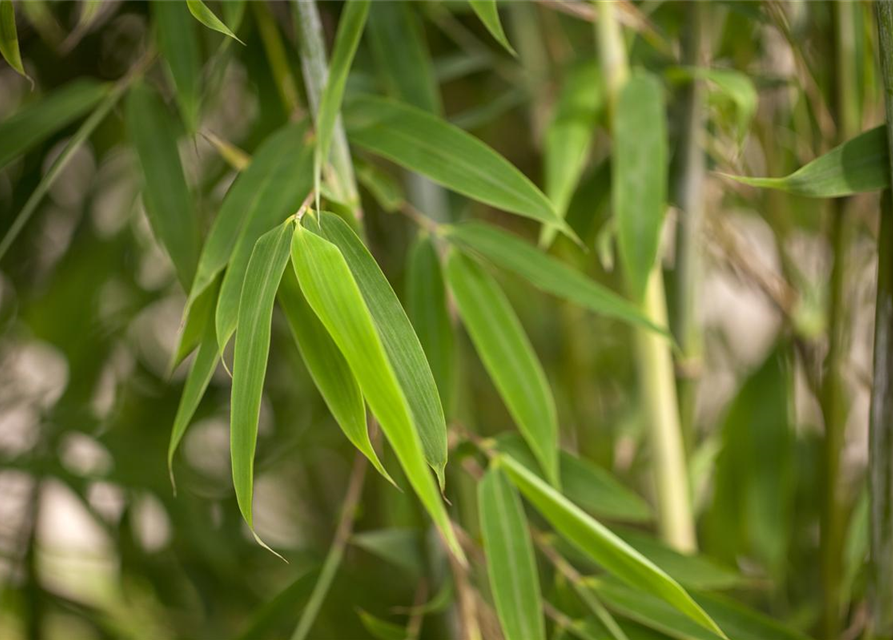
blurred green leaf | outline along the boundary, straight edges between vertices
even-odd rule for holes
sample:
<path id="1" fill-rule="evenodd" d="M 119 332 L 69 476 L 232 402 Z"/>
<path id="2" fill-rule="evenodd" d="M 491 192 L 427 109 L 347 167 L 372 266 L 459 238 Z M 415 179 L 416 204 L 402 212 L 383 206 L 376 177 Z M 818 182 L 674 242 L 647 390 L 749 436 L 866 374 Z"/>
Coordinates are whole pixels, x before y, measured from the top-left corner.
<path id="1" fill-rule="evenodd" d="M 560 486 L 558 451 L 558 424 L 554 398 L 541 364 L 521 324 L 507 298 L 493 278 L 471 259 L 457 251 L 452 251 L 448 256 L 446 268 L 447 282 L 458 307 L 461 318 L 483 363 L 519 429 L 551 484 Z"/>
<path id="2" fill-rule="evenodd" d="M 425 567 L 424 559 L 419 551 L 421 540 L 420 534 L 416 529 L 390 528 L 355 533 L 350 540 L 353 544 L 404 570 L 416 581 L 423 574 Z"/>
<path id="3" fill-rule="evenodd" d="M 186 4 L 190 12 L 194 18 L 207 27 L 237 41 L 241 44 L 245 44 L 201 1 L 203 0 L 186 0 Z"/>
<path id="4" fill-rule="evenodd" d="M 15 11 L 11 0 L 0 0 L 0 53 L 10 66 L 23 77 L 30 79 L 23 66 L 20 50 L 15 18 Z"/>
<path id="5" fill-rule="evenodd" d="M 509 42 L 504 31 L 499 15 L 496 0 L 469 0 L 470 5 L 481 21 L 497 42 L 505 48 L 512 56 L 517 56 L 517 54 Z"/>
<path id="6" fill-rule="evenodd" d="M 151 3 L 152 12 L 155 22 L 155 35 L 159 51 L 165 62 L 176 90 L 176 98 L 185 124 L 189 132 L 194 134 L 198 130 L 199 108 L 201 93 L 201 61 L 195 23 L 188 17 L 186 8 L 182 3 L 168 0 L 158 0 Z"/>
<path id="7" fill-rule="evenodd" d="M 362 610 L 358 610 L 358 614 L 364 627 L 372 636 L 378 640 L 407 640 L 408 636 L 406 630 L 398 625 L 387 621 L 382 620 Z"/>
<path id="8" fill-rule="evenodd" d="M 541 603 L 542 599 L 533 546 L 522 504 L 516 489 L 507 479 L 497 464 L 488 470 L 478 486 L 478 507 L 489 579 L 497 612 L 506 640 L 545 640 L 545 625 Z"/>
<path id="9" fill-rule="evenodd" d="M 401 185 L 390 175 L 369 162 L 364 162 L 359 159 L 355 159 L 355 165 L 357 180 L 370 193 L 376 202 L 385 212 L 392 213 L 399 210 L 406 200 Z"/>

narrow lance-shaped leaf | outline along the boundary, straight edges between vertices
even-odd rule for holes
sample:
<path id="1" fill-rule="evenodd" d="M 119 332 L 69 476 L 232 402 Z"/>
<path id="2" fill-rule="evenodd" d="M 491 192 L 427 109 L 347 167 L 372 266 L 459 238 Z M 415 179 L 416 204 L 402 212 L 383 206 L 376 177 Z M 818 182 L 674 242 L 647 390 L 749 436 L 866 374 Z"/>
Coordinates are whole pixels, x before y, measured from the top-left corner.
<path id="1" fill-rule="evenodd" d="M 389 360 L 372 316 L 348 264 L 338 247 L 318 235 L 298 226 L 293 238 L 292 261 L 301 289 L 306 299 L 330 334 L 348 363 L 384 433 L 394 450 L 409 481 L 454 555 L 464 563 L 464 555 L 455 536 L 435 482 L 428 469 L 419 436 L 413 424 L 412 413 Z"/>
<path id="2" fill-rule="evenodd" d="M 318 205 L 320 178 L 323 165 L 327 163 L 337 120 L 340 116 L 340 109 L 349 70 L 361 37 L 369 10 L 369 0 L 354 0 L 347 3 L 340 21 L 330 66 L 328 80 L 322 94 L 316 119 L 317 143 L 314 166 L 314 181 Z"/>
<path id="3" fill-rule="evenodd" d="M 753 186 L 780 190 L 799 196 L 822 198 L 842 197 L 858 193 L 882 190 L 890 187 L 887 143 L 885 129 L 883 125 L 858 135 L 807 164 L 789 176 L 778 178 L 756 178 L 741 176 L 726 176 L 739 182 Z"/>
<path id="4" fill-rule="evenodd" d="M 294 222 L 289 220 L 262 236 L 257 242 L 249 260 L 239 305 L 239 330 L 235 342 L 231 404 L 231 452 L 233 480 L 238 504 L 245 521 L 253 528 L 252 505 L 254 461 L 261 401 L 270 345 L 272 311 L 275 298 L 288 258 Z"/>
<path id="5" fill-rule="evenodd" d="M 394 482 L 381 463 L 371 443 L 367 427 L 365 405 L 361 390 L 346 361 L 328 333 L 304 298 L 293 271 L 286 269 L 279 291 L 280 305 L 284 312 L 302 357 L 312 378 L 333 416 L 345 435 L 356 448 L 367 457 L 378 472 L 389 481 Z"/>
<path id="6" fill-rule="evenodd" d="M 194 18 L 207 27 L 222 34 L 231 38 L 244 45 L 244 43 L 200 0 L 186 0 L 187 7 Z"/>
<path id="7" fill-rule="evenodd" d="M 201 63 L 195 22 L 188 17 L 186 7 L 180 2 L 161 0 L 151 4 L 155 25 L 155 35 L 159 50 L 165 62 L 176 89 L 176 98 L 184 121 L 190 133 L 194 133 L 198 127 L 199 108 L 201 85 Z"/>
<path id="8" fill-rule="evenodd" d="M 444 234 L 450 241 L 464 249 L 477 253 L 493 264 L 523 277 L 540 290 L 565 299 L 601 315 L 612 317 L 668 335 L 668 330 L 653 323 L 631 302 L 512 234 L 491 225 L 473 221 L 443 228 Z"/>
<path id="9" fill-rule="evenodd" d="M 509 477 L 525 496 L 562 536 L 609 572 L 631 586 L 661 598 L 705 628 L 725 637 L 722 631 L 716 624 L 681 586 L 665 573 L 596 520 L 589 516 L 554 489 L 509 456 L 502 456 L 502 463 Z"/>
<path id="10" fill-rule="evenodd" d="M 24 69 L 19 47 L 18 37 L 15 19 L 15 11 L 11 0 L 0 0 L 0 53 L 7 62 L 17 73 L 30 80 L 30 78 Z"/>
<path id="11" fill-rule="evenodd" d="M 454 342 L 453 331 L 447 307 L 446 292 L 439 258 L 431 236 L 424 234 L 418 237 L 410 252 L 407 268 L 407 312 L 426 355 L 435 379 L 445 413 L 449 415 L 451 411 L 454 382 Z"/>
<path id="12" fill-rule="evenodd" d="M 508 41 L 499 16 L 496 0 L 469 0 L 470 5 L 481 21 L 497 42 L 503 46 L 506 50 L 514 56 L 518 55 Z"/>
<path id="13" fill-rule="evenodd" d="M 656 260 L 666 204 L 667 166 L 668 155 L 663 90 L 657 79 L 645 72 L 635 72 L 621 89 L 613 124 L 613 158 L 612 187 L 613 207 L 617 228 L 618 250 L 632 297 L 638 301 L 644 294 L 648 278 Z"/>
<path id="14" fill-rule="evenodd" d="M 0 123 L 0 140 L 4 141 L 0 147 L 0 168 L 29 151 L 53 134 L 62 129 L 86 113 L 108 94 L 109 85 L 85 78 L 72 81 L 37 101 L 27 104 L 16 113 Z"/>
<path id="15" fill-rule="evenodd" d="M 542 599 L 533 546 L 523 506 L 516 490 L 496 464 L 489 469 L 478 486 L 478 505 L 489 579 L 497 612 L 506 640 L 545 640 L 545 626 L 541 603 Z"/>
<path id="16" fill-rule="evenodd" d="M 551 483 L 560 487 L 558 453 L 558 425 L 554 399 L 543 369 L 521 324 L 505 295 L 492 277 L 468 257 L 454 250 L 448 257 L 446 269 L 447 282 L 458 307 L 463 322 L 482 361 L 519 429 Z"/>
<path id="17" fill-rule="evenodd" d="M 327 239 L 339 248 L 359 286 L 373 318 L 404 395 L 408 402 L 423 445 L 426 459 L 437 475 L 440 485 L 444 486 L 444 471 L 447 460 L 447 432 L 443 409 L 435 380 L 422 346 L 399 300 L 373 257 L 360 239 L 342 219 L 332 213 L 324 212 L 320 215 L 318 227 L 312 220 L 305 224 L 312 230 L 317 230 Z"/>
<path id="18" fill-rule="evenodd" d="M 502 156 L 475 137 L 437 117 L 414 107 L 391 100 L 372 96 L 363 96 L 347 104 L 344 112 L 348 135 L 353 143 L 375 154 L 386 158 L 409 170 L 419 173 L 452 190 L 500 209 L 555 226 L 569 237 L 576 239 L 575 234 L 555 212 L 550 201 L 528 178 Z"/>
<path id="19" fill-rule="evenodd" d="M 145 181 L 143 188 L 143 201 L 155 236 L 169 254 L 182 284 L 187 290 L 193 279 L 198 259 L 199 238 L 198 221 L 184 175 L 176 140 L 176 129 L 165 107 L 155 92 L 144 84 L 138 84 L 131 91 L 127 101 L 127 120 L 130 135 L 135 145 Z"/>

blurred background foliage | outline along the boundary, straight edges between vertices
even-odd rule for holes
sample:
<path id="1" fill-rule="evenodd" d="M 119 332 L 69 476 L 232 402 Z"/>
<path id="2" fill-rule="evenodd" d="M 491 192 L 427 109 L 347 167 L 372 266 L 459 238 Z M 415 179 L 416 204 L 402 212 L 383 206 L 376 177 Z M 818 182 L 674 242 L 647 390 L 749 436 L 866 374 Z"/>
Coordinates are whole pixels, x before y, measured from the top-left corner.
<path id="1" fill-rule="evenodd" d="M 867 511 L 864 495 L 876 261 L 877 195 L 866 194 L 839 201 L 813 200 L 736 185 L 717 174 L 784 175 L 883 118 L 870 2 L 645 2 L 619 4 L 631 62 L 658 74 L 667 98 L 672 174 L 683 161 L 685 97 L 693 77 L 704 83 L 706 174 L 703 192 L 702 279 L 698 320 L 704 346 L 697 357 L 676 364 L 682 398 L 684 434 L 702 557 L 685 560 L 655 540 L 653 480 L 630 328 L 540 293 L 511 275 L 499 277 L 547 372 L 557 402 L 563 446 L 626 487 L 613 511 L 602 502 L 593 509 L 690 589 L 716 591 L 784 624 L 777 637 L 857 637 L 865 624 Z M 256 544 L 240 518 L 230 479 L 228 420 L 230 377 L 219 367 L 175 460 L 178 491 L 174 496 L 165 466 L 169 435 L 187 369 L 168 372 L 186 297 L 170 260 L 154 239 L 140 197 L 142 179 L 121 105 L 116 106 L 77 150 L 0 264 L 0 638 L 285 638 L 291 635 L 331 543 L 355 458 L 307 374 L 284 318 L 276 311 L 258 440 L 255 521 L 260 536 L 289 559 L 286 565 Z M 617 291 L 624 290 L 613 243 L 609 156 L 592 5 L 550 0 L 499 5 L 514 57 L 498 44 L 465 2 L 373 3 L 346 92 L 395 93 L 394 84 L 431 72 L 436 91 L 418 99 L 494 147 L 540 186 L 549 181 L 547 152 L 558 121 L 580 116 L 589 141 L 579 183 L 566 189 L 567 217 L 588 251 L 559 236 L 550 252 Z M 292 2 L 209 3 L 245 45 L 199 25 L 180 5 L 174 20 L 194 38 L 201 67 L 197 105 L 179 105 L 164 59 L 149 59 L 144 81 L 160 92 L 181 134 L 179 152 L 202 231 L 207 229 L 235 175 L 230 144 L 251 154 L 272 131 L 308 112 Z M 406 637 L 407 622 L 419 638 L 457 637 L 456 586 L 418 502 L 369 473 L 346 554 L 310 638 Z M 26 79 L 7 66 L 0 67 L 0 123 L 78 78 L 118 84 L 160 44 L 159 14 L 149 2 L 28 2 L 14 5 Z M 462 468 L 474 455 L 462 433 L 496 436 L 516 429 L 463 332 L 458 332 L 448 488 L 452 517 L 478 539 L 473 479 Z M 356 152 L 367 243 L 399 295 L 407 288 L 406 263 L 417 225 L 391 210 L 426 187 L 393 166 Z M 88 109 L 0 169 L 0 232 L 6 233 Z M 834 523 L 839 564 L 833 622 L 824 621 L 820 524 L 826 487 L 824 435 L 829 418 L 844 424 Z M 570 633 L 563 624 L 585 616 L 565 574 L 539 564 L 554 637 Z M 434 192 L 445 219 L 485 218 L 536 241 L 538 226 L 452 194 Z M 835 257 L 844 275 L 835 330 L 840 332 L 839 401 L 827 406 L 829 315 Z M 607 581 L 596 591 L 639 637 L 705 637 L 656 626 L 624 605 L 622 588 Z M 499 638 L 485 580 L 471 572 L 481 598 L 479 616 L 484 638 Z M 668 275 L 674 268 L 673 224 L 680 191 L 672 184 L 662 254 Z M 318 5 L 329 50 L 343 4 L 323 1 Z M 701 23 L 701 61 L 686 60 L 684 42 Z M 730 637 L 769 637 L 770 622 L 751 613 L 761 624 Z M 598 471 L 583 474 L 582 498 L 591 493 Z M 423 617 L 408 608 L 435 598 Z M 573 634 L 604 635 L 580 622 Z M 398 468 L 386 447 L 382 458 L 391 472 Z M 671 313 L 677 295 L 667 277 Z"/>

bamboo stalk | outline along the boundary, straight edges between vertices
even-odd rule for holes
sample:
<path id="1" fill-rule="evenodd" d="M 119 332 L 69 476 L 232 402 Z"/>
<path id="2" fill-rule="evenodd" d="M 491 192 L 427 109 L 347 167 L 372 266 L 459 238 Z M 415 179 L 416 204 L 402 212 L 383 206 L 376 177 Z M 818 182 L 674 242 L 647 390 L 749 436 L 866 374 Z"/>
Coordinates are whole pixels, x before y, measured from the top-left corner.
<path id="1" fill-rule="evenodd" d="M 878 236 L 878 273 L 875 326 L 873 381 L 870 411 L 869 436 L 870 570 L 869 621 L 870 637 L 893 639 L 893 343 L 893 231 L 891 193 L 889 189 L 883 193 Z M 876 12 L 886 115 L 886 127 L 888 147 L 893 148 L 893 0 L 877 0 Z M 893 157 L 890 170 L 893 177 Z"/>

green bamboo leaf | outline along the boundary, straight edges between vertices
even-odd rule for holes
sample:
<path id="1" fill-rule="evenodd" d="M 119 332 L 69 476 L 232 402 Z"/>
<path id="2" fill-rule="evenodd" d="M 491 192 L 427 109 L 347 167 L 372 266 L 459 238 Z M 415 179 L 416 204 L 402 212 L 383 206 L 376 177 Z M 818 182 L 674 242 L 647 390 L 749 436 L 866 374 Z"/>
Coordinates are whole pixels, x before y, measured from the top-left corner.
<path id="1" fill-rule="evenodd" d="M 405 571 L 413 580 L 417 580 L 425 572 L 425 560 L 420 550 L 423 544 L 422 536 L 418 530 L 403 528 L 389 528 L 384 529 L 360 532 L 353 535 L 351 539 L 352 544 Z"/>
<path id="2" fill-rule="evenodd" d="M 621 90 L 613 123 L 613 155 L 612 186 L 613 208 L 617 226 L 618 250 L 633 300 L 640 300 L 644 293 L 648 278 L 656 259 L 666 205 L 667 169 L 668 156 L 663 89 L 656 78 L 644 72 L 637 72 L 632 75 Z"/>
<path id="3" fill-rule="evenodd" d="M 340 20 L 330 65 L 328 79 L 320 99 L 316 121 L 317 139 L 316 152 L 314 158 L 314 182 L 318 200 L 319 194 L 320 176 L 323 165 L 327 163 L 336 126 L 340 113 L 341 104 L 349 71 L 365 25 L 369 10 L 370 0 L 355 0 L 347 4 Z"/>
<path id="4" fill-rule="evenodd" d="M 195 22 L 188 18 L 186 8 L 182 3 L 164 0 L 159 0 L 151 4 L 155 25 L 155 36 L 159 51 L 165 62 L 168 71 L 176 89 L 176 98 L 184 121 L 190 133 L 195 133 L 198 127 L 200 98 L 201 94 L 201 63 Z"/>
<path id="5" fill-rule="evenodd" d="M 244 43 L 200 0 L 186 0 L 187 7 L 194 18 L 207 27 L 222 34 L 231 38 L 244 45 Z"/>
<path id="6" fill-rule="evenodd" d="M 667 602 L 703 627 L 725 637 L 722 631 L 717 625 L 678 583 L 596 520 L 592 518 L 554 489 L 509 456 L 503 456 L 501 460 L 510 478 L 523 494 L 551 524 L 560 534 L 606 570 L 633 587 L 658 597 Z"/>
<path id="7" fill-rule="evenodd" d="M 407 312 L 431 367 L 446 415 L 451 413 L 455 368 L 453 331 L 448 309 L 445 287 L 439 257 L 430 236 L 423 233 L 416 239 L 409 253 L 407 269 Z"/>
<path id="8" fill-rule="evenodd" d="M 323 236 L 339 248 L 361 290 L 375 323 L 402 390 L 408 402 L 422 441 L 426 459 L 437 475 L 441 488 L 445 485 L 444 471 L 447 460 L 447 432 L 443 409 L 435 380 L 423 348 L 400 302 L 374 258 L 359 238 L 344 220 L 331 213 L 324 212 L 320 215 L 318 227 L 311 221 L 310 228 L 316 227 Z"/>
<path id="9" fill-rule="evenodd" d="M 258 152 L 251 164 L 238 178 L 226 197 L 205 244 L 191 296 L 222 269 L 226 267 L 216 311 L 217 336 L 221 353 L 236 329 L 239 303 L 245 271 L 252 248 L 259 237 L 296 212 L 309 193 L 312 183 L 312 146 L 305 145 L 306 123 L 290 125 L 267 141 Z"/>
<path id="10" fill-rule="evenodd" d="M 200 243 L 197 217 L 185 179 L 177 145 L 177 130 L 165 107 L 156 93 L 145 84 L 138 84 L 131 89 L 127 102 L 127 122 L 130 135 L 136 148 L 145 181 L 143 188 L 143 200 L 153 232 L 156 238 L 169 254 L 184 289 L 188 288 L 195 274 Z"/>
<path id="11" fill-rule="evenodd" d="M 349 138 L 354 144 L 394 162 L 409 170 L 422 174 L 438 184 L 497 208 L 555 226 L 569 237 L 576 239 L 575 234 L 555 212 L 552 204 L 532 182 L 502 156 L 478 139 L 437 117 L 411 106 L 380 97 L 362 96 L 348 103 L 344 111 Z"/>
<path id="12" fill-rule="evenodd" d="M 215 308 L 217 303 L 221 278 L 219 276 L 212 281 L 212 285 L 206 288 L 192 303 L 188 303 L 177 345 L 169 366 L 169 372 L 173 372 L 183 361 L 202 341 L 208 319 L 213 322 Z"/>
<path id="13" fill-rule="evenodd" d="M 0 168 L 31 150 L 49 137 L 86 113 L 108 94 L 109 85 L 85 78 L 72 81 L 39 100 L 24 107 L 10 117 L 0 123 L 0 139 L 4 142 L 0 148 Z"/>
<path id="14" fill-rule="evenodd" d="M 243 21 L 246 7 L 246 0 L 227 0 L 222 4 L 224 21 L 228 24 L 233 32 L 237 32 Z"/>
<path id="15" fill-rule="evenodd" d="M 565 217 L 573 194 L 578 184 L 589 155 L 598 115 L 603 106 L 599 68 L 596 62 L 574 66 L 569 72 L 559 92 L 554 114 L 545 133 L 544 150 L 545 194 L 554 203 L 556 211 L 561 217 Z M 540 236 L 540 245 L 549 246 L 554 238 L 555 228 L 543 227 Z"/>
<path id="16" fill-rule="evenodd" d="M 459 545 L 434 481 L 427 468 L 421 440 L 413 422 L 413 414 L 399 383 L 369 308 L 341 250 L 329 241 L 299 226 L 294 235 L 292 250 L 292 261 L 302 291 L 306 299 L 342 352 L 360 386 L 369 405 L 397 456 L 409 481 L 455 556 L 465 563 L 464 555 Z"/>
<path id="17" fill-rule="evenodd" d="M 551 483 L 560 486 L 558 451 L 558 429 L 556 408 L 552 392 L 541 365 L 520 322 L 506 297 L 494 279 L 472 260 L 458 252 L 452 251 L 447 259 L 446 272 L 447 281 L 463 322 L 482 361 L 519 429 Z"/>
<path id="18" fill-rule="evenodd" d="M 29 75 L 25 72 L 20 52 L 15 17 L 15 11 L 11 0 L 0 0 L 0 53 L 10 66 L 18 73 L 33 83 Z"/>
<path id="19" fill-rule="evenodd" d="M 788 176 L 780 178 L 757 178 L 727 175 L 731 179 L 752 186 L 780 190 L 799 196 L 822 198 L 844 197 L 852 194 L 887 189 L 890 185 L 887 144 L 885 129 L 882 125 L 858 135 L 805 165 Z"/>
<path id="20" fill-rule="evenodd" d="M 669 336 L 668 330 L 651 322 L 637 306 L 614 292 L 515 236 L 491 225 L 474 221 L 443 227 L 443 231 L 448 240 L 462 248 L 478 254 L 495 265 L 521 276 L 543 291 L 570 301 L 598 314 L 619 319 Z"/>
<path id="21" fill-rule="evenodd" d="M 276 294 L 288 260 L 294 223 L 288 219 L 278 227 L 266 233 L 257 241 L 247 267 L 239 307 L 238 318 L 240 329 L 235 340 L 231 405 L 231 451 L 233 480 L 238 504 L 244 519 L 253 530 L 252 503 L 254 458 L 256 446 L 259 415 L 270 345 L 272 312 Z"/>
<path id="22" fill-rule="evenodd" d="M 721 97 L 732 103 L 737 117 L 736 127 L 738 131 L 739 140 L 743 138 L 756 112 L 759 96 L 753 81 L 749 75 L 733 69 L 692 67 L 671 68 L 667 75 L 672 79 L 678 78 L 690 81 L 697 79 L 706 80 L 713 99 Z"/>
<path id="23" fill-rule="evenodd" d="M 304 298 L 293 271 L 286 269 L 279 291 L 279 300 L 305 364 L 325 402 L 342 431 L 354 446 L 367 457 L 377 471 L 390 482 L 394 482 L 381 463 L 371 443 L 367 427 L 365 405 L 360 388 L 347 363 L 328 333 Z"/>
<path id="24" fill-rule="evenodd" d="M 496 41 L 506 49 L 513 57 L 518 55 L 509 42 L 507 38 L 500 20 L 496 0 L 469 0 L 470 5 L 478 17 Z"/>
<path id="25" fill-rule="evenodd" d="M 386 621 L 372 615 L 361 609 L 360 608 L 357 612 L 364 627 L 376 640 L 409 640 L 406 629 L 391 622 Z"/>
<path id="26" fill-rule="evenodd" d="M 586 460 L 577 457 L 565 451 L 561 451 L 559 459 L 562 491 L 567 498 L 596 517 L 628 522 L 647 522 L 653 519 L 652 509 L 645 500 L 619 482 L 609 472 Z M 535 458 L 522 438 L 517 433 L 503 433 L 497 439 L 498 450 L 511 456 L 533 473 L 542 477 Z"/>
<path id="27" fill-rule="evenodd" d="M 357 159 L 355 163 L 356 176 L 359 183 L 366 189 L 376 202 L 385 212 L 392 213 L 398 211 L 407 200 L 399 182 L 383 170 L 368 162 Z"/>
<path id="28" fill-rule="evenodd" d="M 489 469 L 478 486 L 478 506 L 489 579 L 499 620 L 506 640 L 545 640 L 545 625 L 541 603 L 542 599 L 533 546 L 523 506 L 517 491 L 497 465 Z"/>

